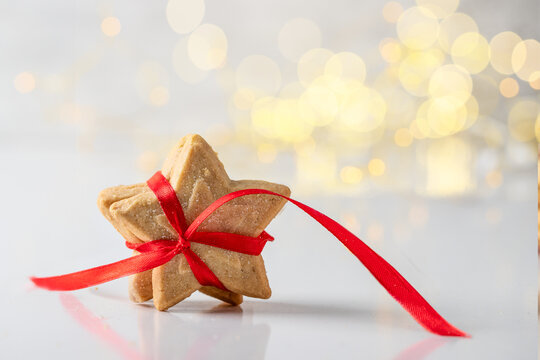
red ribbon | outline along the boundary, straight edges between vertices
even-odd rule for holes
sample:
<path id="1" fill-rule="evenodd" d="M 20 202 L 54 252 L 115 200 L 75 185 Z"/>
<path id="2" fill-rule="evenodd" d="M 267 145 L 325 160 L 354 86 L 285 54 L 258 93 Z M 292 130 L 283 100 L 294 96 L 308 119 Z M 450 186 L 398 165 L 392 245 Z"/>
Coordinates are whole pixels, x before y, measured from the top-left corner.
<path id="1" fill-rule="evenodd" d="M 178 234 L 178 240 L 156 240 L 141 244 L 125 243 L 128 247 L 141 253 L 127 259 L 82 271 L 59 276 L 40 278 L 32 277 L 31 279 L 37 286 L 50 290 L 68 291 L 90 287 L 122 277 L 149 270 L 166 263 L 180 253 L 184 254 L 194 275 L 201 285 L 217 287 L 226 290 L 223 284 L 208 267 L 190 248 L 190 243 L 195 242 L 251 255 L 260 255 L 265 243 L 274 239 L 265 232 L 255 238 L 228 233 L 202 232 L 196 231 L 206 218 L 224 204 L 236 198 L 256 194 L 264 194 L 278 196 L 294 204 L 322 225 L 347 247 L 363 264 L 396 301 L 421 325 L 427 330 L 438 335 L 468 337 L 466 333 L 458 329 L 449 323 L 416 291 L 412 285 L 387 262 L 361 240 L 334 220 L 307 205 L 282 195 L 264 189 L 249 189 L 237 191 L 226 195 L 217 200 L 202 212 L 188 228 L 181 205 L 172 186 L 161 173 L 157 172 L 147 183 L 156 196 L 169 222 Z"/>

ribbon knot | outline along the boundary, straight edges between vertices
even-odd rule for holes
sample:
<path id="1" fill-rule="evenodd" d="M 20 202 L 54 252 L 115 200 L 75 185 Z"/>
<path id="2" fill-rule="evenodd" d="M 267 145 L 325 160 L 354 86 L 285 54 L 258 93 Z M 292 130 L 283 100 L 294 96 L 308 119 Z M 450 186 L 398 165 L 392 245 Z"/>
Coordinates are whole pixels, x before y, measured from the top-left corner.
<path id="1" fill-rule="evenodd" d="M 179 239 L 175 249 L 176 254 L 182 253 L 184 252 L 191 247 L 191 243 L 183 237 L 179 235 Z"/>

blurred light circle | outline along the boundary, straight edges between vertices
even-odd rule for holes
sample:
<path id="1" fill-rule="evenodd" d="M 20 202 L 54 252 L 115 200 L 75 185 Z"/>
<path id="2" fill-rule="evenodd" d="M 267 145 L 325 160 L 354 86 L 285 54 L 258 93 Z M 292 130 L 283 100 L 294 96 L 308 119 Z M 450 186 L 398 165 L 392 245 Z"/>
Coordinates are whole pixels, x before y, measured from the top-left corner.
<path id="1" fill-rule="evenodd" d="M 401 15 L 397 23 L 397 32 L 398 36 L 404 45 L 412 49 L 420 50 L 430 47 L 437 39 L 439 28 L 439 24 L 434 14 L 425 8 L 417 7 L 410 8 Z"/>
<path id="2" fill-rule="evenodd" d="M 540 142 L 540 112 L 539 112 L 536 119 L 535 126 L 535 132 L 537 141 Z M 540 167 L 538 171 L 540 172 Z"/>
<path id="3" fill-rule="evenodd" d="M 480 110 L 479 102 L 477 100 L 474 96 L 471 96 L 465 104 L 466 112 L 467 110 L 467 115 L 466 120 L 463 126 L 460 130 L 460 131 L 465 130 L 469 128 L 477 121 Z"/>
<path id="4" fill-rule="evenodd" d="M 277 155 L 277 150 L 275 146 L 271 144 L 266 143 L 262 143 L 257 146 L 257 155 L 259 160 L 263 163 L 270 163 L 274 161 Z"/>
<path id="5" fill-rule="evenodd" d="M 332 56 L 325 65 L 324 75 L 332 77 L 353 79 L 361 83 L 364 82 L 366 75 L 366 67 L 362 58 L 355 54 L 350 52 L 341 52 Z"/>
<path id="6" fill-rule="evenodd" d="M 340 121 L 350 129 L 360 132 L 369 132 L 383 125 L 386 112 L 386 103 L 380 94 L 374 90 L 363 86 L 350 93 L 342 106 L 340 113 Z"/>
<path id="7" fill-rule="evenodd" d="M 402 147 L 406 147 L 410 146 L 413 140 L 413 136 L 409 129 L 405 128 L 399 128 L 394 134 L 394 141 L 398 146 Z"/>
<path id="8" fill-rule="evenodd" d="M 298 62 L 297 69 L 298 79 L 303 85 L 307 87 L 312 81 L 321 76 L 324 75 L 325 67 L 328 61 L 334 54 L 329 50 L 321 48 L 316 48 L 308 51 L 303 55 Z"/>
<path id="9" fill-rule="evenodd" d="M 188 54 L 193 63 L 201 70 L 210 70 L 222 67 L 225 65 L 227 54 L 227 49 L 228 45 L 226 35 L 220 27 L 212 24 L 203 24 L 196 29 L 189 37 L 188 42 Z"/>
<path id="10" fill-rule="evenodd" d="M 426 115 L 429 126 L 431 130 L 440 136 L 447 136 L 455 133 L 463 129 L 467 119 L 467 108 L 453 97 L 441 97 L 431 100 L 428 106 Z"/>
<path id="11" fill-rule="evenodd" d="M 341 169 L 340 173 L 340 177 L 343 182 L 349 184 L 358 184 L 356 183 L 362 182 L 361 181 L 363 177 L 363 173 L 361 169 L 357 167 L 353 166 L 346 166 Z"/>
<path id="12" fill-rule="evenodd" d="M 381 176 L 385 173 L 386 167 L 384 161 L 378 158 L 374 158 L 369 161 L 368 166 L 368 170 L 372 176 Z"/>
<path id="13" fill-rule="evenodd" d="M 138 67 L 135 79 L 135 86 L 140 97 L 147 102 L 154 103 L 151 99 L 151 93 L 154 89 L 168 85 L 169 77 L 166 69 L 160 64 L 156 62 L 144 62 Z"/>
<path id="14" fill-rule="evenodd" d="M 401 60 L 404 52 L 402 48 L 402 44 L 398 41 L 394 39 L 388 38 L 384 38 L 379 45 L 379 51 L 382 57 L 386 62 L 391 63 L 395 63 Z"/>
<path id="15" fill-rule="evenodd" d="M 323 126 L 327 125 L 333 121 L 339 109 L 338 100 L 333 92 L 328 87 L 316 86 L 310 86 L 301 96 L 298 103 L 299 108 L 302 119 L 314 126 Z"/>
<path id="16" fill-rule="evenodd" d="M 473 74 L 479 73 L 486 68 L 490 60 L 490 48 L 488 42 L 481 34 L 474 32 L 469 32 L 459 36 L 452 45 L 451 52 L 452 58 L 454 63 L 463 67 Z"/>
<path id="17" fill-rule="evenodd" d="M 309 138 L 312 130 L 311 126 L 301 120 L 301 116 L 298 109 L 298 102 L 294 99 L 279 99 L 272 97 L 264 97 L 257 100 L 252 106 L 251 115 L 252 123 L 256 131 L 266 137 L 292 143 L 296 143 L 304 141 Z"/>
<path id="18" fill-rule="evenodd" d="M 284 85 L 279 92 L 279 97 L 282 98 L 298 98 L 302 95 L 305 90 L 305 87 L 299 82 L 291 82 Z"/>
<path id="19" fill-rule="evenodd" d="M 180 78 L 187 83 L 193 84 L 198 83 L 205 79 L 208 73 L 201 70 L 193 64 L 188 55 L 188 38 L 184 37 L 178 41 L 174 48 L 173 53 L 173 66 L 175 71 Z"/>
<path id="20" fill-rule="evenodd" d="M 163 106 L 167 104 L 169 100 L 169 92 L 167 88 L 163 86 L 157 86 L 150 91 L 149 98 L 151 104 L 158 107 Z"/>
<path id="21" fill-rule="evenodd" d="M 14 79 L 13 83 L 16 90 L 21 93 L 28 93 L 34 90 L 36 85 L 36 81 L 34 75 L 28 72 L 22 72 L 17 75 Z"/>
<path id="22" fill-rule="evenodd" d="M 401 63 L 399 67 L 399 80 L 406 91 L 415 96 L 425 96 L 428 92 L 428 84 L 432 73 L 442 64 L 443 60 L 442 52 L 439 50 L 433 49 L 429 51 L 418 51 L 410 53 Z"/>
<path id="23" fill-rule="evenodd" d="M 337 77 L 323 75 L 319 77 L 312 81 L 308 88 L 314 87 L 328 89 L 335 97 L 337 101 L 339 107 L 341 107 L 346 99 L 357 89 L 364 88 L 363 84 L 359 81 L 353 79 L 335 78 Z"/>
<path id="24" fill-rule="evenodd" d="M 383 17 L 387 22 L 392 23 L 396 23 L 403 12 L 403 6 L 399 3 L 395 1 L 391 1 L 387 3 L 384 6 L 382 11 Z"/>
<path id="25" fill-rule="evenodd" d="M 536 90 L 540 90 L 540 71 L 536 71 L 532 73 L 529 78 L 529 83 L 531 87 L 532 88 Z"/>
<path id="26" fill-rule="evenodd" d="M 501 74 L 509 75 L 513 73 L 512 62 L 512 54 L 516 45 L 522 41 L 521 37 L 515 33 L 510 31 L 506 31 L 498 34 L 493 37 L 490 42 L 491 56 L 490 62 L 493 68 Z"/>
<path id="27" fill-rule="evenodd" d="M 478 27 L 475 21 L 469 16 L 465 14 L 461 13 L 454 13 L 443 20 L 440 25 L 440 30 L 438 36 L 438 42 L 441 47 L 445 52 L 450 53 L 453 44 L 456 39 L 465 33 L 474 32 L 478 33 Z"/>
<path id="28" fill-rule="evenodd" d="M 528 39 L 518 43 L 513 49 L 511 62 L 514 73 L 521 79 L 525 81 L 530 81 L 532 75 L 540 71 L 540 42 L 533 39 Z"/>
<path id="29" fill-rule="evenodd" d="M 471 94 L 473 86 L 472 79 L 466 70 L 461 67 L 456 65 L 449 64 L 440 67 L 434 72 L 429 81 L 429 88 L 428 86 L 429 95 L 434 98 L 451 96 L 455 98 L 459 103 L 464 104 L 469 98 Z"/>
<path id="30" fill-rule="evenodd" d="M 280 140 L 292 143 L 298 143 L 304 141 L 310 137 L 313 127 L 301 120 L 301 114 L 299 114 L 297 99 L 277 99 L 277 103 L 274 110 L 274 132 Z"/>
<path id="31" fill-rule="evenodd" d="M 321 31 L 315 22 L 304 18 L 295 18 L 288 21 L 281 29 L 278 36 L 278 43 L 279 49 L 283 56 L 287 59 L 294 62 L 298 61 L 305 52 L 311 49 L 320 47 L 321 43 Z"/>
<path id="32" fill-rule="evenodd" d="M 384 99 L 387 106 L 386 121 L 387 128 L 392 130 L 407 127 L 414 118 L 416 111 L 416 99 L 412 97 L 409 93 L 396 86 L 384 88 L 379 90 Z"/>
<path id="33" fill-rule="evenodd" d="M 168 23 L 174 31 L 180 34 L 185 34 L 194 30 L 201 22 L 204 16 L 205 10 L 205 5 L 204 0 L 169 0 L 166 10 L 166 15 Z"/>
<path id="34" fill-rule="evenodd" d="M 421 7 L 425 8 L 432 12 L 436 17 L 440 19 L 445 18 L 453 13 L 457 8 L 459 4 L 459 0 L 416 0 L 417 5 Z"/>
<path id="35" fill-rule="evenodd" d="M 256 97 L 252 90 L 248 89 L 239 89 L 234 93 L 233 98 L 234 105 L 239 109 L 242 110 L 246 110 L 250 109 L 253 103 L 256 99 Z"/>
<path id="36" fill-rule="evenodd" d="M 236 70 L 236 84 L 238 88 L 250 89 L 254 93 L 257 98 L 265 95 L 273 95 L 277 93 L 281 86 L 281 73 L 277 64 L 271 59 L 262 55 L 250 55 L 241 61 Z"/>
<path id="37" fill-rule="evenodd" d="M 121 30 L 121 25 L 119 19 L 111 16 L 112 17 L 107 17 L 102 20 L 101 27 L 102 31 L 105 35 L 109 37 L 113 37 L 119 34 Z"/>
<path id="38" fill-rule="evenodd" d="M 535 137 L 535 124 L 537 121 L 540 114 L 540 105 L 536 102 L 532 100 L 523 100 L 516 103 L 509 112 L 508 120 L 508 124 L 511 135 L 516 139 L 523 142 L 533 140 Z"/>
<path id="39" fill-rule="evenodd" d="M 510 77 L 507 77 L 502 80 L 499 85 L 499 90 L 501 94 L 502 95 L 507 98 L 511 98 L 516 96 L 519 92 L 519 85 L 516 80 Z"/>
<path id="40" fill-rule="evenodd" d="M 276 138 L 273 127 L 274 117 L 274 111 L 276 99 L 272 97 L 263 97 L 257 100 L 256 100 L 252 107 L 251 112 L 251 116 L 252 124 L 255 130 L 259 132 L 260 134 L 270 138 Z"/>

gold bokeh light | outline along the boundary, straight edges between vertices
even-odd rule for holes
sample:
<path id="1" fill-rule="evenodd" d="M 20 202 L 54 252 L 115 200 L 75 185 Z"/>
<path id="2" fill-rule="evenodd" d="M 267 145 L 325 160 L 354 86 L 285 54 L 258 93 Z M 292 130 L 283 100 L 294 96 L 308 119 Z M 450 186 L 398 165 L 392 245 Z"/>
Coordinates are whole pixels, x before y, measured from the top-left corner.
<path id="1" fill-rule="evenodd" d="M 439 24 L 435 15 L 427 9 L 422 7 L 412 7 L 405 11 L 399 18 L 397 25 L 397 29 L 398 37 L 404 45 L 412 49 L 419 50 L 428 48 L 436 41 L 439 31 Z"/>
<path id="2" fill-rule="evenodd" d="M 35 78 L 33 74 L 29 72 L 24 72 L 20 73 L 15 77 L 13 81 L 15 89 L 20 93 L 28 93 L 32 92 L 35 88 L 36 86 L 36 82 Z"/>
<path id="3" fill-rule="evenodd" d="M 222 29 L 216 25 L 212 24 L 203 24 L 196 29 L 189 37 L 187 47 L 188 45 L 188 53 L 189 57 L 196 67 L 206 71 L 223 67 L 226 61 L 228 44 L 226 36 Z"/>
<path id="4" fill-rule="evenodd" d="M 205 13 L 205 5 L 204 0 L 169 0 L 166 9 L 166 15 L 168 23 L 174 31 L 180 34 L 186 34 L 194 30 L 201 22 Z"/>

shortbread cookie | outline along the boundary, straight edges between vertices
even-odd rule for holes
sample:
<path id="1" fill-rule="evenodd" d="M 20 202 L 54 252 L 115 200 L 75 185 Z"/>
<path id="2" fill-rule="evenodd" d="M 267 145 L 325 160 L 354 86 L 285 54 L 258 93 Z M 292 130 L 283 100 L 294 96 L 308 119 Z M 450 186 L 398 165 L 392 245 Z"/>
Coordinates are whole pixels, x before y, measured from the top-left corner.
<path id="1" fill-rule="evenodd" d="M 130 280 L 130 298 L 138 303 L 153 298 L 156 308 L 164 310 L 184 299 L 197 290 L 232 304 L 242 303 L 241 295 L 262 298 L 268 298 L 271 294 L 262 257 L 243 254 L 192 242 L 191 248 L 207 265 L 230 292 L 211 287 L 202 287 L 195 278 L 183 254 L 178 255 L 166 264 L 149 271 L 133 275 Z M 189 224 L 207 207 L 217 199 L 234 191 L 252 188 L 265 189 L 287 196 L 291 193 L 287 186 L 262 181 L 250 180 L 234 181 L 230 180 L 216 154 L 201 136 L 190 135 L 183 138 L 170 153 L 163 166 L 162 172 L 175 190 Z M 128 242 L 139 243 L 160 239 L 174 239 L 178 236 L 168 222 L 154 193 L 144 183 L 128 186 L 119 186 L 107 189 L 99 193 L 98 204 L 103 214 L 124 237 Z M 259 235 L 282 208 L 286 200 L 271 195 L 257 194 L 235 199 L 222 206 L 202 223 L 198 231 L 226 232 L 255 237 Z"/>

